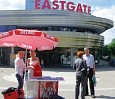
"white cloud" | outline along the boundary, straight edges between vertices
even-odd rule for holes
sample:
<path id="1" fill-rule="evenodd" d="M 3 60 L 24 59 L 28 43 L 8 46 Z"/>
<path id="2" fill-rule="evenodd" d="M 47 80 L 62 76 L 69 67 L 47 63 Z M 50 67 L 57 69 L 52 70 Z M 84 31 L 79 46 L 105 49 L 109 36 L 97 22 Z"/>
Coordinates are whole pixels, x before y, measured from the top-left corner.
<path id="1" fill-rule="evenodd" d="M 21 9 L 25 9 L 25 0 L 0 0 L 0 10 L 14 10 Z"/>
<path id="2" fill-rule="evenodd" d="M 110 7 L 112 8 L 99 8 L 99 7 L 94 10 L 93 15 L 98 16 L 96 17 L 101 17 L 106 18 L 112 20 L 115 24 L 115 6 Z M 114 37 L 115 39 L 115 25 L 113 28 L 108 30 L 101 34 L 102 35 L 105 37 L 105 42 L 103 43 L 107 44 L 112 42 L 111 41 Z"/>

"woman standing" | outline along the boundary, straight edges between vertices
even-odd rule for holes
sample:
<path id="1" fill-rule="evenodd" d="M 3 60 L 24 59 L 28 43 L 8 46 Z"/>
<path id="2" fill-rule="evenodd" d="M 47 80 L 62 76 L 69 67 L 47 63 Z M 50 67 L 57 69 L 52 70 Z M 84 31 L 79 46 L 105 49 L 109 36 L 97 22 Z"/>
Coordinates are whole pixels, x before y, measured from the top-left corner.
<path id="1" fill-rule="evenodd" d="M 31 51 L 29 52 L 30 56 L 27 60 L 27 64 L 28 74 L 28 79 L 32 79 L 37 77 L 34 76 L 34 70 L 36 66 L 40 66 L 39 58 L 35 56 L 37 55 L 36 54 L 35 51 Z M 35 86 L 38 86 L 38 82 L 30 81 L 31 82 L 27 82 L 27 87 L 28 85 L 27 90 L 28 90 L 27 93 L 28 98 L 30 96 L 34 98 L 37 98 L 38 96 L 38 87 Z"/>
<path id="2" fill-rule="evenodd" d="M 81 99 L 85 99 L 86 83 L 87 81 L 87 68 L 85 60 L 82 59 L 82 57 L 84 53 L 83 51 L 78 51 L 77 53 L 77 57 L 79 57 L 75 60 L 74 67 L 75 71 L 76 69 L 76 81 L 75 94 L 75 99 L 78 99 L 79 95 L 79 89 L 81 83 Z"/>
<path id="3" fill-rule="evenodd" d="M 34 78 L 33 74 L 34 72 L 34 66 L 36 65 L 40 66 L 39 58 L 35 56 L 37 55 L 36 54 L 35 51 L 30 51 L 29 54 L 30 54 L 30 58 L 27 59 L 27 63 L 28 73 L 28 78 L 31 79 L 29 78 Z"/>

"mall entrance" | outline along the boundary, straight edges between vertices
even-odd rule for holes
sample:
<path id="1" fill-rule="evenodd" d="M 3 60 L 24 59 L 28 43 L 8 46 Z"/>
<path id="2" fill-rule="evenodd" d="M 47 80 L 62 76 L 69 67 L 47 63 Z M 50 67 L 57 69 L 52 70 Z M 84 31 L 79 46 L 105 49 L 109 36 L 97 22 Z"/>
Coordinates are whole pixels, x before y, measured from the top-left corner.
<path id="1" fill-rule="evenodd" d="M 71 48 L 59 47 L 56 48 L 52 50 L 40 51 L 36 50 L 35 53 L 36 51 L 36 55 L 38 58 L 39 56 L 40 62 L 42 58 L 44 61 L 44 65 L 47 66 L 70 66 L 70 65 L 72 66 L 71 62 L 72 64 L 74 60 L 74 59 L 76 56 L 76 50 L 74 55 L 74 51 L 71 50 Z M 12 48 L 8 48 L 4 47 L 2 49 L 1 47 L 0 60 L 1 60 L 1 64 L 10 65 L 14 65 L 14 61 L 15 57 L 18 52 L 19 51 L 23 51 L 21 50 L 25 51 L 25 49 L 17 47 L 13 48 L 13 51 Z M 27 59 L 29 56 L 29 49 L 27 52 Z"/>
<path id="2" fill-rule="evenodd" d="M 60 48 L 58 47 L 54 49 L 49 51 L 44 51 L 38 52 L 38 55 L 36 56 L 39 56 L 40 60 L 43 59 L 46 66 L 54 66 L 59 65 L 66 66 L 70 66 L 71 56 L 70 58 L 71 53 L 70 55 L 71 51 L 70 53 L 70 48 Z"/>

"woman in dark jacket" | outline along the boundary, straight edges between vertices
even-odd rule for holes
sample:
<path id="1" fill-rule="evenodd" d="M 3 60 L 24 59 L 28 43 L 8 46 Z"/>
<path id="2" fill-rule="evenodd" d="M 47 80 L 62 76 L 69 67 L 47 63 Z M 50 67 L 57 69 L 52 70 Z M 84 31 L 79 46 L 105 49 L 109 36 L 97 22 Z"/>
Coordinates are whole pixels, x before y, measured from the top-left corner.
<path id="1" fill-rule="evenodd" d="M 79 95 L 79 89 L 81 83 L 81 99 L 85 99 L 86 83 L 87 81 L 87 68 L 86 63 L 84 59 L 82 59 L 82 57 L 84 53 L 83 51 L 78 51 L 77 53 L 77 57 L 79 57 L 75 60 L 74 67 L 75 71 L 76 69 L 76 80 L 75 93 L 75 99 L 78 99 Z"/>

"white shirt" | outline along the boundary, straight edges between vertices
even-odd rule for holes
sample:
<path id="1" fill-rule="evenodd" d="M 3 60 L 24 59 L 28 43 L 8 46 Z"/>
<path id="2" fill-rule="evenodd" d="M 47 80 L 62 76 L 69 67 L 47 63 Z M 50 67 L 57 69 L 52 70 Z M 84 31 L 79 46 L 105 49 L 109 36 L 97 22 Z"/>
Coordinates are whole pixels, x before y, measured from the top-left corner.
<path id="1" fill-rule="evenodd" d="M 26 66 L 25 65 L 23 59 L 21 59 L 18 57 L 17 56 L 14 62 L 15 64 L 15 73 L 21 75 L 19 76 L 23 76 L 23 72 Z"/>
<path id="2" fill-rule="evenodd" d="M 93 55 L 89 54 L 89 55 L 84 54 L 83 57 L 83 58 L 86 62 L 87 66 L 89 66 L 90 68 L 94 68 L 93 67 L 95 64 Z"/>
<path id="3" fill-rule="evenodd" d="M 33 76 L 33 72 L 34 72 L 32 68 L 28 69 L 28 77 L 29 79 L 34 78 L 36 77 Z M 31 66 L 35 66 L 37 64 L 38 60 L 34 60 L 33 62 L 32 58 L 28 58 L 29 60 L 29 65 Z"/>

